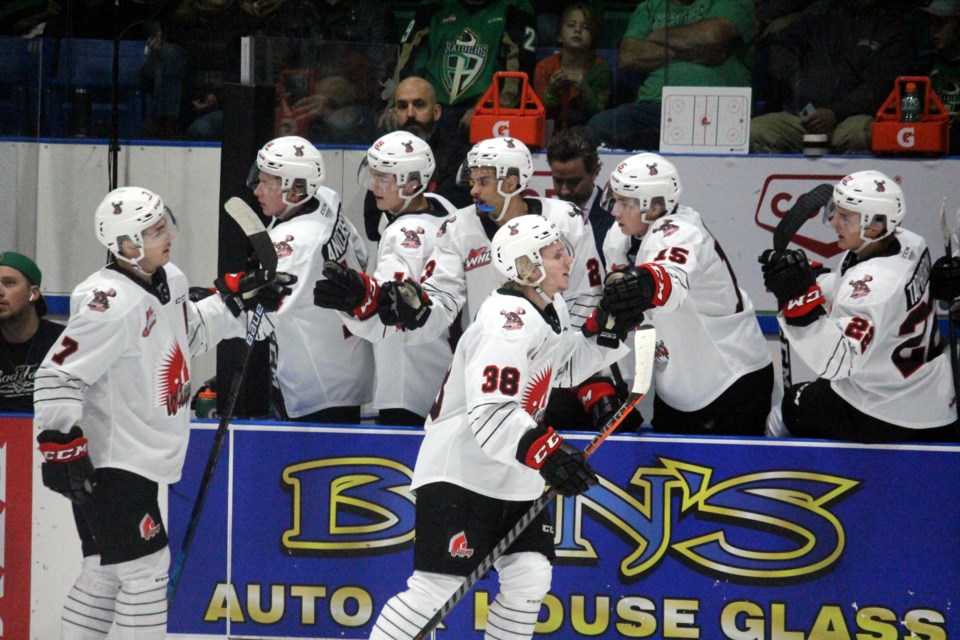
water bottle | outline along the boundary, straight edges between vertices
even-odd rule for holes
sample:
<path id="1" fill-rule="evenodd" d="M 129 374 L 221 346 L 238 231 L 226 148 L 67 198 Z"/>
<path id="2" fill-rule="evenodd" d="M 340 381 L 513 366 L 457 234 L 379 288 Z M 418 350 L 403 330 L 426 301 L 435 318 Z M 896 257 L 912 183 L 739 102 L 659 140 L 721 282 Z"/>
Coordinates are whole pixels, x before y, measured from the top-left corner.
<path id="1" fill-rule="evenodd" d="M 208 387 L 201 390 L 197 396 L 195 414 L 197 418 L 217 418 L 216 410 L 217 406 L 217 396 L 216 391 Z"/>
<path id="2" fill-rule="evenodd" d="M 921 108 L 920 96 L 917 92 L 917 86 L 913 81 L 906 83 L 906 91 L 901 100 L 901 121 L 906 122 L 916 122 L 920 120 Z"/>

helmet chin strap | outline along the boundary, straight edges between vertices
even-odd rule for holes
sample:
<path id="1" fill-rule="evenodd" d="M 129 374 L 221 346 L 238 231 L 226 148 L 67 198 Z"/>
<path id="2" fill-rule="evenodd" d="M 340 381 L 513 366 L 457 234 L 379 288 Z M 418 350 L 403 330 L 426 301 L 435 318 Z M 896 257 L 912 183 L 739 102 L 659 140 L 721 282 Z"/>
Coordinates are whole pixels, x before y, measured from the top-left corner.
<path id="1" fill-rule="evenodd" d="M 267 228 L 270 229 L 278 222 L 284 221 L 288 219 L 295 209 L 309 202 L 314 196 L 308 195 L 302 200 L 292 203 L 287 200 L 287 194 L 285 193 L 281 199 L 286 206 L 283 212 L 272 218 Z"/>

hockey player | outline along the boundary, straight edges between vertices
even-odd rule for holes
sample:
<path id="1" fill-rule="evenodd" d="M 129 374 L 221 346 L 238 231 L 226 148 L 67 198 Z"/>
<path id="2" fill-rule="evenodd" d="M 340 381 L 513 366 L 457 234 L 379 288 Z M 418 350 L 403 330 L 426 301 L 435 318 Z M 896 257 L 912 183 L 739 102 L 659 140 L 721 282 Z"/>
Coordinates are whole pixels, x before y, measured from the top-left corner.
<path id="1" fill-rule="evenodd" d="M 738 285 L 735 274 L 717 240 L 708 232 L 698 212 L 680 204 L 682 185 L 677 169 L 661 155 L 642 153 L 626 159 L 611 173 L 612 213 L 618 224 L 608 233 L 605 251 L 610 270 L 623 269 L 624 277 L 606 286 L 615 292 L 638 286 L 645 293 L 642 308 L 657 330 L 653 427 L 658 432 L 730 435 L 763 435 L 774 386 L 772 361 L 749 297 Z M 625 311 L 612 292 L 610 311 L 624 315 Z"/>
<path id="2" fill-rule="evenodd" d="M 580 494 L 597 480 L 581 454 L 548 425 L 539 422 L 553 376 L 567 376 L 576 382 L 627 352 L 627 347 L 605 348 L 596 343 L 596 327 L 612 325 L 621 337 L 629 330 L 597 313 L 586 323 L 584 331 L 572 331 L 568 313 L 560 293 L 570 286 L 573 260 L 556 225 L 540 216 L 521 216 L 507 222 L 494 236 L 492 258 L 500 275 L 510 280 L 488 297 L 458 344 L 451 368 L 428 419 L 413 478 L 418 524 L 414 553 L 414 572 L 407 582 L 408 589 L 387 601 L 376 622 L 370 640 L 397 640 L 413 638 L 544 491 L 544 480 L 564 495 Z M 501 588 L 489 610 L 486 639 L 515 640 L 532 637 L 542 599 L 550 589 L 554 551 L 548 512 L 542 512 L 495 564 Z"/>
<path id="3" fill-rule="evenodd" d="M 426 142 L 409 132 L 399 131 L 384 135 L 369 148 L 360 181 L 371 193 L 378 209 L 386 215 L 388 222 L 379 244 L 376 270 L 372 278 L 363 273 L 344 268 L 340 263 L 329 261 L 323 271 L 326 278 L 316 281 L 313 301 L 319 306 L 339 310 L 348 330 L 373 342 L 377 373 L 374 400 L 381 424 L 422 426 L 452 358 L 452 347 L 447 335 L 438 336 L 420 346 L 405 345 L 401 333 L 390 331 L 380 322 L 364 321 L 376 312 L 376 307 L 359 308 L 369 287 L 376 288 L 377 283 L 419 276 L 434 246 L 438 229 L 455 208 L 444 197 L 425 192 L 436 168 L 433 152 Z"/>
<path id="4" fill-rule="evenodd" d="M 957 413 L 948 354 L 943 352 L 928 284 L 932 262 L 924 239 L 900 226 L 906 211 L 904 193 L 892 179 L 878 171 L 859 171 L 845 177 L 835 186 L 831 203 L 825 209 L 827 221 L 837 235 L 838 246 L 844 250 L 837 273 L 828 273 L 817 278 L 802 250 L 766 251 L 761 255 L 765 285 L 775 295 L 781 311 L 777 319 L 794 352 L 813 370 L 818 379 L 786 388 L 781 409 L 784 425 L 791 435 L 868 442 L 958 440 Z"/>
<path id="5" fill-rule="evenodd" d="M 197 303 L 189 301 L 186 276 L 168 260 L 175 231 L 173 218 L 158 195 L 137 187 L 123 187 L 108 193 L 95 212 L 97 239 L 110 250 L 113 261 L 80 283 L 71 295 L 69 320 L 61 339 L 42 362 L 35 380 L 35 421 L 43 459 L 43 485 L 70 498 L 85 560 L 62 614 L 62 640 L 93 640 L 110 636 L 123 640 L 160 640 L 166 637 L 167 609 L 166 592 L 170 559 L 167 536 L 158 503 L 158 484 L 178 482 L 188 443 L 192 356 L 215 346 L 219 340 L 245 334 L 241 311 L 261 301 L 273 310 L 286 290 L 276 282 L 249 299 L 228 293 L 229 306 L 215 294 Z"/>
<path id="6" fill-rule="evenodd" d="M 374 363 L 371 343 L 346 331 L 337 312 L 316 307 L 312 299 L 312 284 L 322 278 L 324 261 L 335 261 L 362 272 L 367 264 L 366 244 L 343 213 L 339 194 L 322 185 L 326 174 L 321 153 L 306 139 L 293 135 L 270 141 L 259 151 L 250 184 L 265 216 L 271 217 L 270 234 L 279 255 L 278 270 L 296 275 L 299 281 L 278 311 L 264 321 L 265 333 L 271 332 L 271 365 L 274 370 L 274 410 L 278 419 L 328 423 L 360 423 L 360 406 L 372 400 Z"/>

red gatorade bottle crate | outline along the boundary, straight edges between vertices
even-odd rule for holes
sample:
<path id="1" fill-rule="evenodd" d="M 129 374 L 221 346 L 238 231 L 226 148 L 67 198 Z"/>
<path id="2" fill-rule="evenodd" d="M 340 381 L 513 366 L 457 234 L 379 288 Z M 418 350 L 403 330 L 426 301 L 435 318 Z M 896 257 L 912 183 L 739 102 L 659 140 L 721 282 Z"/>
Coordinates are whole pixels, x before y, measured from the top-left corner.
<path id="1" fill-rule="evenodd" d="M 928 76 L 899 76 L 895 82 L 894 89 L 878 111 L 872 127 L 872 150 L 878 154 L 906 154 L 943 155 L 949 151 L 949 114 L 932 87 Z M 919 118 L 910 113 L 914 92 L 920 101 Z"/>
<path id="2" fill-rule="evenodd" d="M 527 73 L 501 71 L 495 73 L 491 85 L 477 104 L 471 120 L 470 135 L 471 144 L 494 137 L 512 137 L 520 140 L 528 146 L 541 148 L 545 146 L 545 109 L 530 85 Z M 520 83 L 519 93 L 520 99 L 518 107 L 510 108 L 501 105 L 501 83 L 509 78 Z"/>

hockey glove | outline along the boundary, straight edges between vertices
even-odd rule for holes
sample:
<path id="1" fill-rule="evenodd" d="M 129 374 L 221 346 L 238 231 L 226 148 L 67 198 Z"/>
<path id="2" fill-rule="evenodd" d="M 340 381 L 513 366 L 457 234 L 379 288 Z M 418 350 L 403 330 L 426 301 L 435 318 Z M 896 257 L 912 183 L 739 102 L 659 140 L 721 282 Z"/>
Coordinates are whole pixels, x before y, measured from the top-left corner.
<path id="1" fill-rule="evenodd" d="M 417 281 L 409 278 L 402 282 L 387 282 L 382 285 L 379 312 L 379 318 L 384 325 L 395 325 L 405 330 L 417 329 L 423 326 L 429 317 L 432 303 Z"/>
<path id="2" fill-rule="evenodd" d="M 297 282 L 296 275 L 280 272 L 275 272 L 269 269 L 257 269 L 250 272 L 227 273 L 215 280 L 214 285 L 228 308 L 236 318 L 243 312 L 251 310 L 261 303 L 265 310 L 271 312 L 276 311 L 280 306 L 284 297 L 292 293 L 291 285 Z"/>
<path id="3" fill-rule="evenodd" d="M 666 303 L 672 291 L 672 282 L 665 268 L 655 263 L 645 263 L 635 267 L 630 267 L 610 273 L 605 280 L 603 291 L 604 306 L 612 312 L 626 321 L 638 324 L 643 320 L 643 312 Z"/>
<path id="4" fill-rule="evenodd" d="M 626 392 L 622 393 L 616 387 L 611 379 L 605 376 L 592 376 L 579 385 L 576 389 L 577 396 L 586 412 L 590 415 L 595 430 L 600 431 L 615 414 L 619 407 L 626 399 Z M 634 408 L 624 419 L 617 431 L 622 432 L 636 432 L 642 424 L 643 419 L 638 409 Z"/>
<path id="5" fill-rule="evenodd" d="M 520 440 L 516 456 L 519 461 L 527 466 L 537 470 L 547 483 L 562 495 L 567 496 L 581 494 L 598 482 L 596 475 L 586 462 L 583 452 L 564 442 L 563 438 L 550 427 L 539 426 L 528 431 Z"/>
<path id="6" fill-rule="evenodd" d="M 55 430 L 44 430 L 37 437 L 40 451 L 44 459 L 41 469 L 44 486 L 65 496 L 74 502 L 80 504 L 93 492 L 94 482 L 94 468 L 88 456 L 88 442 L 79 426 L 74 426 L 68 434 Z"/>
<path id="7" fill-rule="evenodd" d="M 787 250 L 780 252 L 771 249 L 763 252 L 758 259 L 762 266 L 765 287 L 774 294 L 788 324 L 800 326 L 806 326 L 826 314 L 823 305 L 825 301 L 816 279 L 813 268 L 802 250 Z"/>
<path id="8" fill-rule="evenodd" d="M 629 332 L 639 324 L 643 317 L 641 313 L 638 319 L 633 321 L 623 321 L 606 310 L 604 301 L 601 301 L 581 327 L 581 332 L 588 337 L 597 336 L 597 345 L 615 349 L 621 342 L 625 341 Z"/>
<path id="9" fill-rule="evenodd" d="M 217 293 L 216 288 L 200 287 L 194 286 L 188 288 L 188 299 L 192 302 L 199 302 L 199 301 Z"/>
<path id="10" fill-rule="evenodd" d="M 934 263 L 930 275 L 930 294 L 932 298 L 950 303 L 960 297 L 960 258 L 943 256 Z"/>
<path id="11" fill-rule="evenodd" d="M 338 310 L 349 313 L 362 320 L 371 317 L 377 310 L 380 293 L 380 285 L 374 278 L 333 261 L 327 261 L 324 265 L 323 274 L 325 279 L 316 281 L 314 289 L 314 304 L 320 307 Z"/>

